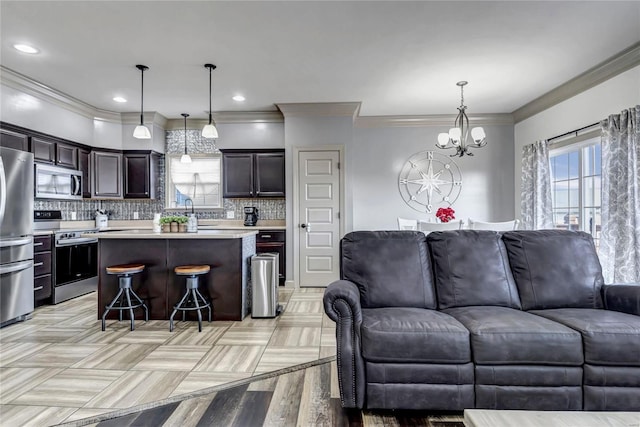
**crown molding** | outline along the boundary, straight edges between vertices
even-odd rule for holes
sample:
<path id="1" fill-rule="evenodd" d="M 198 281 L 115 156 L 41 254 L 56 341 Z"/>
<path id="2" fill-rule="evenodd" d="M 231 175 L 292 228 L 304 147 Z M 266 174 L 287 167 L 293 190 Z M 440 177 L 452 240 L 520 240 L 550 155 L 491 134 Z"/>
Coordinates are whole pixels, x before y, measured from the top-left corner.
<path id="1" fill-rule="evenodd" d="M 144 120 L 143 120 L 145 124 L 151 123 L 165 129 L 168 123 L 168 119 L 159 113 L 157 112 L 145 112 L 144 115 Z M 125 113 L 120 113 L 120 122 L 124 125 L 138 125 L 140 118 L 140 112 L 127 112 Z"/>
<path id="2" fill-rule="evenodd" d="M 413 127 L 436 126 L 452 126 L 457 116 L 451 113 L 446 115 L 405 116 L 360 116 L 355 119 L 355 127 L 362 128 L 393 127 Z M 514 122 L 512 114 L 506 113 L 498 113 L 494 114 L 484 114 L 468 115 L 470 124 L 479 125 L 512 125 Z"/>
<path id="3" fill-rule="evenodd" d="M 216 125 L 225 124 L 235 124 L 274 123 L 284 123 L 284 118 L 279 111 L 271 111 L 265 112 L 261 111 L 249 112 L 223 112 L 213 113 L 213 120 Z M 180 130 L 184 129 L 184 119 L 168 119 L 166 125 L 165 130 Z M 208 123 L 208 119 L 187 119 L 187 127 L 190 129 L 198 129 L 203 128 Z"/>
<path id="4" fill-rule="evenodd" d="M 14 71 L 4 66 L 0 65 L 0 84 L 4 85 L 28 94 L 45 101 L 88 118 L 120 123 L 120 113 L 99 109 L 57 90 L 43 84 L 24 75 Z"/>
<path id="5" fill-rule="evenodd" d="M 360 109 L 361 102 L 338 102 L 334 103 L 330 102 L 324 103 L 278 103 L 277 106 L 285 117 L 298 116 L 347 116 L 354 117 L 358 116 Z"/>
<path id="6" fill-rule="evenodd" d="M 615 76 L 640 65 L 640 41 L 586 71 L 517 109 L 513 113 L 515 123 L 520 122 L 581 93 Z"/>

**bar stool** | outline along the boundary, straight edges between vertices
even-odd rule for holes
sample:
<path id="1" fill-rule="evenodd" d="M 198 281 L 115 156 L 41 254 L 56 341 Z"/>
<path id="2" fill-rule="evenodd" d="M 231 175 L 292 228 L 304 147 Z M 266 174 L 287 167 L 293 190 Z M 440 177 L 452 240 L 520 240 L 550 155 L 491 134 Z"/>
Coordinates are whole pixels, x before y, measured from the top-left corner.
<path id="1" fill-rule="evenodd" d="M 212 312 L 211 305 L 202 295 L 198 289 L 198 275 L 207 274 L 210 270 L 210 266 L 206 265 L 188 265 L 175 267 L 174 271 L 177 275 L 186 276 L 186 292 L 178 304 L 174 306 L 174 309 L 170 317 L 170 331 L 173 331 L 174 326 L 173 321 L 175 315 L 179 310 L 182 311 L 184 322 L 186 319 L 186 311 L 191 311 L 195 310 L 197 312 L 199 333 L 202 331 L 202 320 L 201 309 L 208 308 L 208 321 L 211 322 Z"/>
<path id="2" fill-rule="evenodd" d="M 106 321 L 106 316 L 110 310 L 119 310 L 119 321 L 123 321 L 122 310 L 129 310 L 131 325 L 131 331 L 134 331 L 134 308 L 143 307 L 145 314 L 145 321 L 149 321 L 148 310 L 146 304 L 142 300 L 131 288 L 131 283 L 132 275 L 143 271 L 146 266 L 142 264 L 131 264 L 127 265 L 118 265 L 105 268 L 108 275 L 117 275 L 119 279 L 119 291 L 115 298 L 107 305 L 102 317 L 102 331 L 105 331 Z M 131 296 L 133 296 L 137 302 L 132 304 Z M 118 306 L 114 305 L 119 302 Z"/>

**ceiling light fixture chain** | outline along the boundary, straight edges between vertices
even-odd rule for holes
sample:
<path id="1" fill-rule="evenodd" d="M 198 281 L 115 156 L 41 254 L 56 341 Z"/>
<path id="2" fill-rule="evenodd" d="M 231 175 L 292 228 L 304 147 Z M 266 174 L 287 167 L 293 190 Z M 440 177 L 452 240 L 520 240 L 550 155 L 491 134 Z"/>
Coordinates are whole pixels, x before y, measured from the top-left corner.
<path id="1" fill-rule="evenodd" d="M 483 147 L 487 144 L 486 135 L 482 127 L 478 127 L 471 129 L 471 135 L 473 142 L 468 143 L 469 131 L 470 127 L 468 117 L 466 113 L 467 106 L 464 105 L 464 86 L 469 83 L 466 81 L 460 81 L 455 84 L 460 87 L 461 95 L 461 103 L 458 108 L 458 114 L 455 120 L 453 128 L 449 129 L 449 133 L 440 133 L 437 140 L 436 147 L 443 149 L 455 148 L 457 152 L 450 157 L 456 156 L 461 157 L 465 155 L 474 156 L 469 148 L 479 148 Z"/>
<path id="2" fill-rule="evenodd" d="M 136 65 L 136 68 L 141 71 L 141 102 L 140 123 L 134 130 L 133 136 L 138 139 L 151 139 L 151 134 L 148 128 L 144 124 L 144 110 L 143 106 L 144 94 L 144 72 L 150 68 L 144 65 Z"/>
<path id="3" fill-rule="evenodd" d="M 193 161 L 192 160 L 187 151 L 187 117 L 189 117 L 189 114 L 185 113 L 181 113 L 181 114 L 184 118 L 184 153 L 181 157 L 180 162 L 183 163 L 190 163 Z"/>
<path id="4" fill-rule="evenodd" d="M 202 132 L 202 136 L 205 138 L 218 138 L 218 133 L 216 128 L 213 123 L 212 114 L 212 71 L 216 69 L 216 65 L 210 64 L 208 63 L 203 66 L 209 69 L 209 119 L 208 124 L 203 127 Z"/>

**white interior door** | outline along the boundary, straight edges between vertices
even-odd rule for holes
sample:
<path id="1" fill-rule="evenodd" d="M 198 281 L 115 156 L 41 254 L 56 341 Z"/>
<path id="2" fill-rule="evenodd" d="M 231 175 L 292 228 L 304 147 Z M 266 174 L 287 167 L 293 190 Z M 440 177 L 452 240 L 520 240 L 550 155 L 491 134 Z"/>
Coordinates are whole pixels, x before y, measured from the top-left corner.
<path id="1" fill-rule="evenodd" d="M 298 151 L 298 213 L 299 219 L 297 231 L 299 235 L 299 287 L 309 287 L 326 286 L 339 278 L 340 202 L 340 173 L 339 168 L 340 152 L 335 149 L 325 151 Z"/>

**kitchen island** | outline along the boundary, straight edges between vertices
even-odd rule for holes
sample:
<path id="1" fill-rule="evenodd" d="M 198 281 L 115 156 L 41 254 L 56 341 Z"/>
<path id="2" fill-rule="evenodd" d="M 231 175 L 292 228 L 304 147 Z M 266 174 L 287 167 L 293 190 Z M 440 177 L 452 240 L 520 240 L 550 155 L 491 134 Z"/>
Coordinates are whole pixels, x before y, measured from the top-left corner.
<path id="1" fill-rule="evenodd" d="M 251 256 L 256 252 L 256 230 L 201 230 L 196 233 L 155 233 L 150 230 L 126 230 L 96 233 L 89 233 L 84 235 L 98 238 L 98 263 L 99 273 L 97 318 L 101 317 L 107 304 L 114 298 L 118 291 L 118 280 L 116 276 L 106 274 L 105 268 L 112 265 L 139 263 L 147 266 L 143 272 L 133 276 L 132 287 L 148 306 L 150 319 L 157 320 L 168 320 L 174 306 L 181 298 L 185 291 L 185 278 L 174 274 L 174 267 L 181 265 L 208 265 L 212 268 L 208 274 L 199 276 L 201 293 L 211 299 L 213 306 L 213 320 L 241 320 L 250 313 L 251 292 L 249 280 Z M 138 309 L 135 314 L 137 319 L 143 318 L 142 310 Z M 112 311 L 107 318 L 114 319 L 119 315 Z M 196 314 L 188 313 L 195 320 Z"/>

